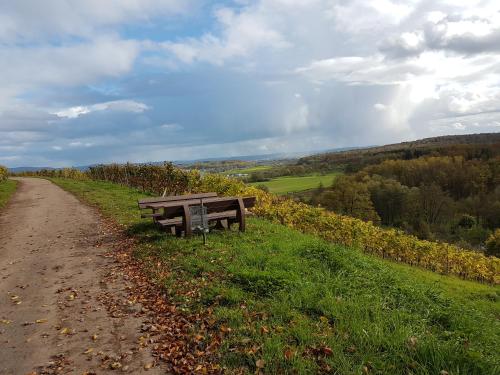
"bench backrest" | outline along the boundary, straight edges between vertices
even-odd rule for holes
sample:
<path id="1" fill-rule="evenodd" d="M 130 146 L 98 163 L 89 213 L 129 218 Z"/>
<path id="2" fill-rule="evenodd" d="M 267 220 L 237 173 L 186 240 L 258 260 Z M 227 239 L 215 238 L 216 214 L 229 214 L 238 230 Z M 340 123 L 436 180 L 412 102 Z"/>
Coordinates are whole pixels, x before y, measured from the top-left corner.
<path id="1" fill-rule="evenodd" d="M 226 200 L 217 201 L 213 202 L 207 202 L 203 204 L 206 206 L 208 212 L 219 212 L 233 210 L 238 209 L 239 205 L 238 198 L 231 197 Z M 243 204 L 245 208 L 252 208 L 255 204 L 256 197 L 243 197 Z"/>
<path id="2" fill-rule="evenodd" d="M 217 193 L 213 192 L 207 193 L 202 193 L 183 195 L 168 196 L 162 197 L 145 198 L 138 200 L 138 205 L 140 209 L 144 209 L 146 204 L 150 203 L 163 202 L 167 202 L 180 201 L 196 199 L 217 197 Z"/>

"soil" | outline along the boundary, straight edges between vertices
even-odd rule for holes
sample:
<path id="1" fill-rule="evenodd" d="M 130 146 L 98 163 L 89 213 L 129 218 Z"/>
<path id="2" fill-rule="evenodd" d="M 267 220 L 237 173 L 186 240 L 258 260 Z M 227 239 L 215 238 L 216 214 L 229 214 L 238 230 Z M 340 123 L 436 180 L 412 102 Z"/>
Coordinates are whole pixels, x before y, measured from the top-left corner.
<path id="1" fill-rule="evenodd" d="M 0 373 L 5 375 L 42 374 L 103 374 L 110 373 L 157 374 L 166 372 L 156 363 L 148 347 L 141 344 L 144 340 L 144 325 L 148 323 L 142 313 L 143 305 L 128 298 L 132 283 L 120 270 L 109 250 L 113 240 L 107 232 L 98 213 L 49 181 L 35 178 L 20 178 L 18 189 L 7 206 L 0 213 Z M 109 309 L 111 296 L 118 309 Z"/>

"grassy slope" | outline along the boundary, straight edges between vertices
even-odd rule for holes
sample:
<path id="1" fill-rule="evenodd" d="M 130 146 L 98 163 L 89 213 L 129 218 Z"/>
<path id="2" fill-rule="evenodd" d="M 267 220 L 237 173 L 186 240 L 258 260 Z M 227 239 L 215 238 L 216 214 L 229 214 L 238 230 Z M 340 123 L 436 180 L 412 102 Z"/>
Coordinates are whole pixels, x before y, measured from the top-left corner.
<path id="1" fill-rule="evenodd" d="M 335 178 L 339 173 L 337 172 L 322 175 L 300 176 L 288 176 L 276 178 L 266 182 L 251 183 L 251 185 L 266 185 L 269 189 L 270 192 L 277 194 L 283 194 L 307 190 L 317 188 L 321 182 L 324 186 L 330 186 Z"/>
<path id="2" fill-rule="evenodd" d="M 142 258 L 160 257 L 173 272 L 160 281 L 187 310 L 213 306 L 218 325 L 230 328 L 222 350 L 224 365 L 234 368 L 244 368 L 254 371 L 256 360 L 264 359 L 267 373 L 317 372 L 319 368 L 341 374 L 407 374 L 439 374 L 442 369 L 452 374 L 499 374 L 500 359 L 496 349 L 500 340 L 499 318 L 500 314 L 500 288 L 465 281 L 373 258 L 353 250 L 330 244 L 287 228 L 258 219 L 250 219 L 246 234 L 234 232 L 214 232 L 209 235 L 209 246 L 203 247 L 199 238 L 181 239 L 161 234 L 152 226 L 139 219 L 135 201 L 142 193 L 107 183 L 55 180 L 61 186 L 101 208 L 103 212 L 127 227 L 141 242 L 136 254 Z M 176 294 L 179 278 L 204 285 L 200 300 L 184 298 L 182 293 Z"/>
<path id="3" fill-rule="evenodd" d="M 13 180 L 5 180 L 7 181 L 0 182 L 0 208 L 1 208 L 6 205 L 9 199 L 14 192 L 16 188 L 17 184 L 17 182 Z"/>

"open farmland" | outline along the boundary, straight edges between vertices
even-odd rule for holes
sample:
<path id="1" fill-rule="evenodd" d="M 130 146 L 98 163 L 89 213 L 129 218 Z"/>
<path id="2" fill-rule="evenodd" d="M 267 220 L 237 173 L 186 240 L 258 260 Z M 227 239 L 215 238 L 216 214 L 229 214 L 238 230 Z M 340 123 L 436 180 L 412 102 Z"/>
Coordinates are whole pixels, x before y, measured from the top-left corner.
<path id="1" fill-rule="evenodd" d="M 341 172 L 332 172 L 334 173 L 323 174 L 317 174 L 305 176 L 285 176 L 276 178 L 269 181 L 249 183 L 250 185 L 255 186 L 263 185 L 268 187 L 271 193 L 280 194 L 284 194 L 317 188 L 321 183 L 325 186 L 330 186 L 334 180 Z"/>
<path id="2" fill-rule="evenodd" d="M 234 169 L 223 172 L 224 175 L 236 174 L 240 173 L 247 174 L 269 170 L 273 167 L 269 165 L 259 165 L 257 166 L 250 167 L 248 168 Z"/>

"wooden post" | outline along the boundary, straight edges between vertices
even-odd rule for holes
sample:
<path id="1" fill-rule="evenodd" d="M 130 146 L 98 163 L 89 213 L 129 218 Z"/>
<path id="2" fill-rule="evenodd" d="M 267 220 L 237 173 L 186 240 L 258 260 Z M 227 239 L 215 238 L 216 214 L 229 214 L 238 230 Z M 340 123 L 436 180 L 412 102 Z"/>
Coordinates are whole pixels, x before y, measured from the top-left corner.
<path id="1" fill-rule="evenodd" d="M 238 204 L 239 206 L 237 210 L 237 219 L 239 223 L 239 230 L 242 232 L 246 231 L 245 230 L 246 225 L 245 220 L 245 208 L 243 200 L 240 196 L 238 199 Z"/>

